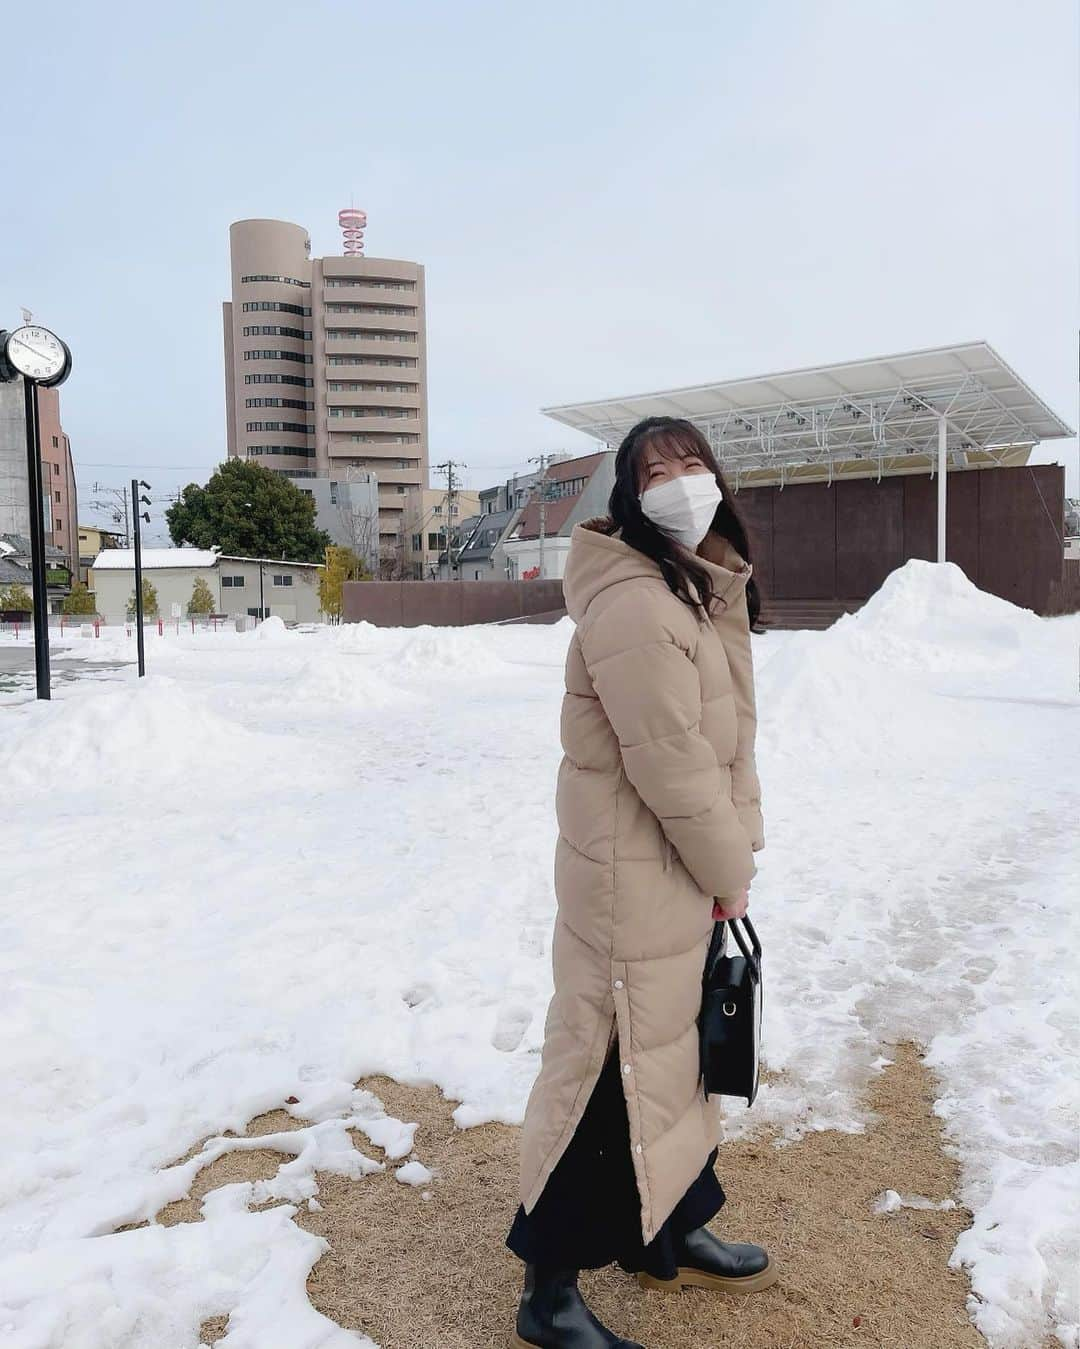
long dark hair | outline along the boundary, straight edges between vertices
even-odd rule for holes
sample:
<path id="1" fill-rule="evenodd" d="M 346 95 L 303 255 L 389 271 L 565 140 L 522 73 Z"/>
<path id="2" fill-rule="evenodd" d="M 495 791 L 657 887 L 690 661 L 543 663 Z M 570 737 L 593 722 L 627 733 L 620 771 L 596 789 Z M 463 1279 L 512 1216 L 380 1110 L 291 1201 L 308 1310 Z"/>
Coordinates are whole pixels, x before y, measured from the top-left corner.
<path id="1" fill-rule="evenodd" d="M 667 417 L 649 417 L 637 423 L 627 434 L 616 452 L 614 485 L 609 502 L 609 513 L 627 543 L 656 561 L 671 591 L 694 610 L 708 609 L 713 597 L 712 579 L 706 569 L 696 561 L 694 555 L 671 539 L 645 516 L 640 506 L 641 468 L 648 450 L 654 447 L 664 458 L 681 459 L 697 458 L 712 472 L 723 496 L 710 527 L 727 540 L 747 562 L 752 561 L 747 531 L 732 503 L 732 495 L 706 437 L 689 420 Z M 745 586 L 750 627 L 757 625 L 760 612 L 760 595 L 753 576 Z"/>

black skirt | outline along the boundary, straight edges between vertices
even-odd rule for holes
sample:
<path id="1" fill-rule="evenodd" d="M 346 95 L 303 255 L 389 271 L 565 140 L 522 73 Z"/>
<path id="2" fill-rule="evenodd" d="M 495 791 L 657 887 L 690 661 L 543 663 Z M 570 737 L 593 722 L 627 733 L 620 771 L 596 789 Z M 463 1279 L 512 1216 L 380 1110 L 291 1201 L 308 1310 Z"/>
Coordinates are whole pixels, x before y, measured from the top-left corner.
<path id="1" fill-rule="evenodd" d="M 705 1165 L 650 1243 L 642 1243 L 640 1200 L 631 1155 L 628 1118 L 619 1068 L 619 1048 L 617 1038 L 573 1136 L 550 1176 L 531 1214 L 519 1206 L 505 1243 L 522 1261 L 563 1268 L 598 1268 L 617 1261 L 627 1272 L 645 1271 L 658 1278 L 675 1278 L 677 1242 L 683 1235 L 709 1221 L 725 1203 L 725 1194 L 713 1170 L 718 1153 L 714 1147 Z"/>

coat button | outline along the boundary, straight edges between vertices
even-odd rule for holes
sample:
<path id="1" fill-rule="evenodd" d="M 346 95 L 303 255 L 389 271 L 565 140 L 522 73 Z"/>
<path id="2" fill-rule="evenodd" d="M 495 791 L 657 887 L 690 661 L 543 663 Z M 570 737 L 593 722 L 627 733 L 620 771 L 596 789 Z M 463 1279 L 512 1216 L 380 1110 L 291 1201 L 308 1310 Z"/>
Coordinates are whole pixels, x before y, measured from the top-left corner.
<path id="1" fill-rule="evenodd" d="M 623 1074 L 630 1074 L 632 1070 L 632 1065 L 629 1063 L 625 1063 L 623 1066 Z"/>
<path id="2" fill-rule="evenodd" d="M 642 1146 L 639 1142 L 639 1144 L 635 1145 L 635 1152 L 639 1154 L 642 1152 Z"/>
<path id="3" fill-rule="evenodd" d="M 622 979 L 616 979 L 614 982 L 614 988 L 619 989 L 623 988 L 624 985 Z"/>

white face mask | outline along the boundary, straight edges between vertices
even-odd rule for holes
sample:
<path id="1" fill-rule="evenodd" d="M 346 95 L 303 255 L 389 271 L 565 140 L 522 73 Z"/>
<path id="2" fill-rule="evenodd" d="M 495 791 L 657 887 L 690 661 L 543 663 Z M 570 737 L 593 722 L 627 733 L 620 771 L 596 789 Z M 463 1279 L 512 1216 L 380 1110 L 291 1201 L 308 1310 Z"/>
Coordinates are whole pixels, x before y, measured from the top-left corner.
<path id="1" fill-rule="evenodd" d="M 705 537 L 723 495 L 711 472 L 683 474 L 659 485 L 648 488 L 641 494 L 640 501 L 642 512 L 651 522 L 690 551 L 694 551 Z"/>

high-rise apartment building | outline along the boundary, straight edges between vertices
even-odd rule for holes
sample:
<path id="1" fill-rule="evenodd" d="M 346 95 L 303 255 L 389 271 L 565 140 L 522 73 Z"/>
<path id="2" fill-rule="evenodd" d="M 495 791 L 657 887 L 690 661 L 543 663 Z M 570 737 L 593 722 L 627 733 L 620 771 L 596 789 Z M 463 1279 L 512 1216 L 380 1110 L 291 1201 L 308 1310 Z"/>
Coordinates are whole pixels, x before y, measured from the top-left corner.
<path id="1" fill-rule="evenodd" d="M 230 229 L 232 299 L 224 304 L 228 455 L 251 459 L 290 478 L 320 477 L 347 480 L 352 469 L 372 471 L 378 482 L 380 544 L 385 551 L 398 546 L 408 491 L 428 484 L 427 402 L 424 267 L 414 262 L 357 255 L 311 258 L 308 231 L 292 223 L 260 219 L 235 222 Z"/>

